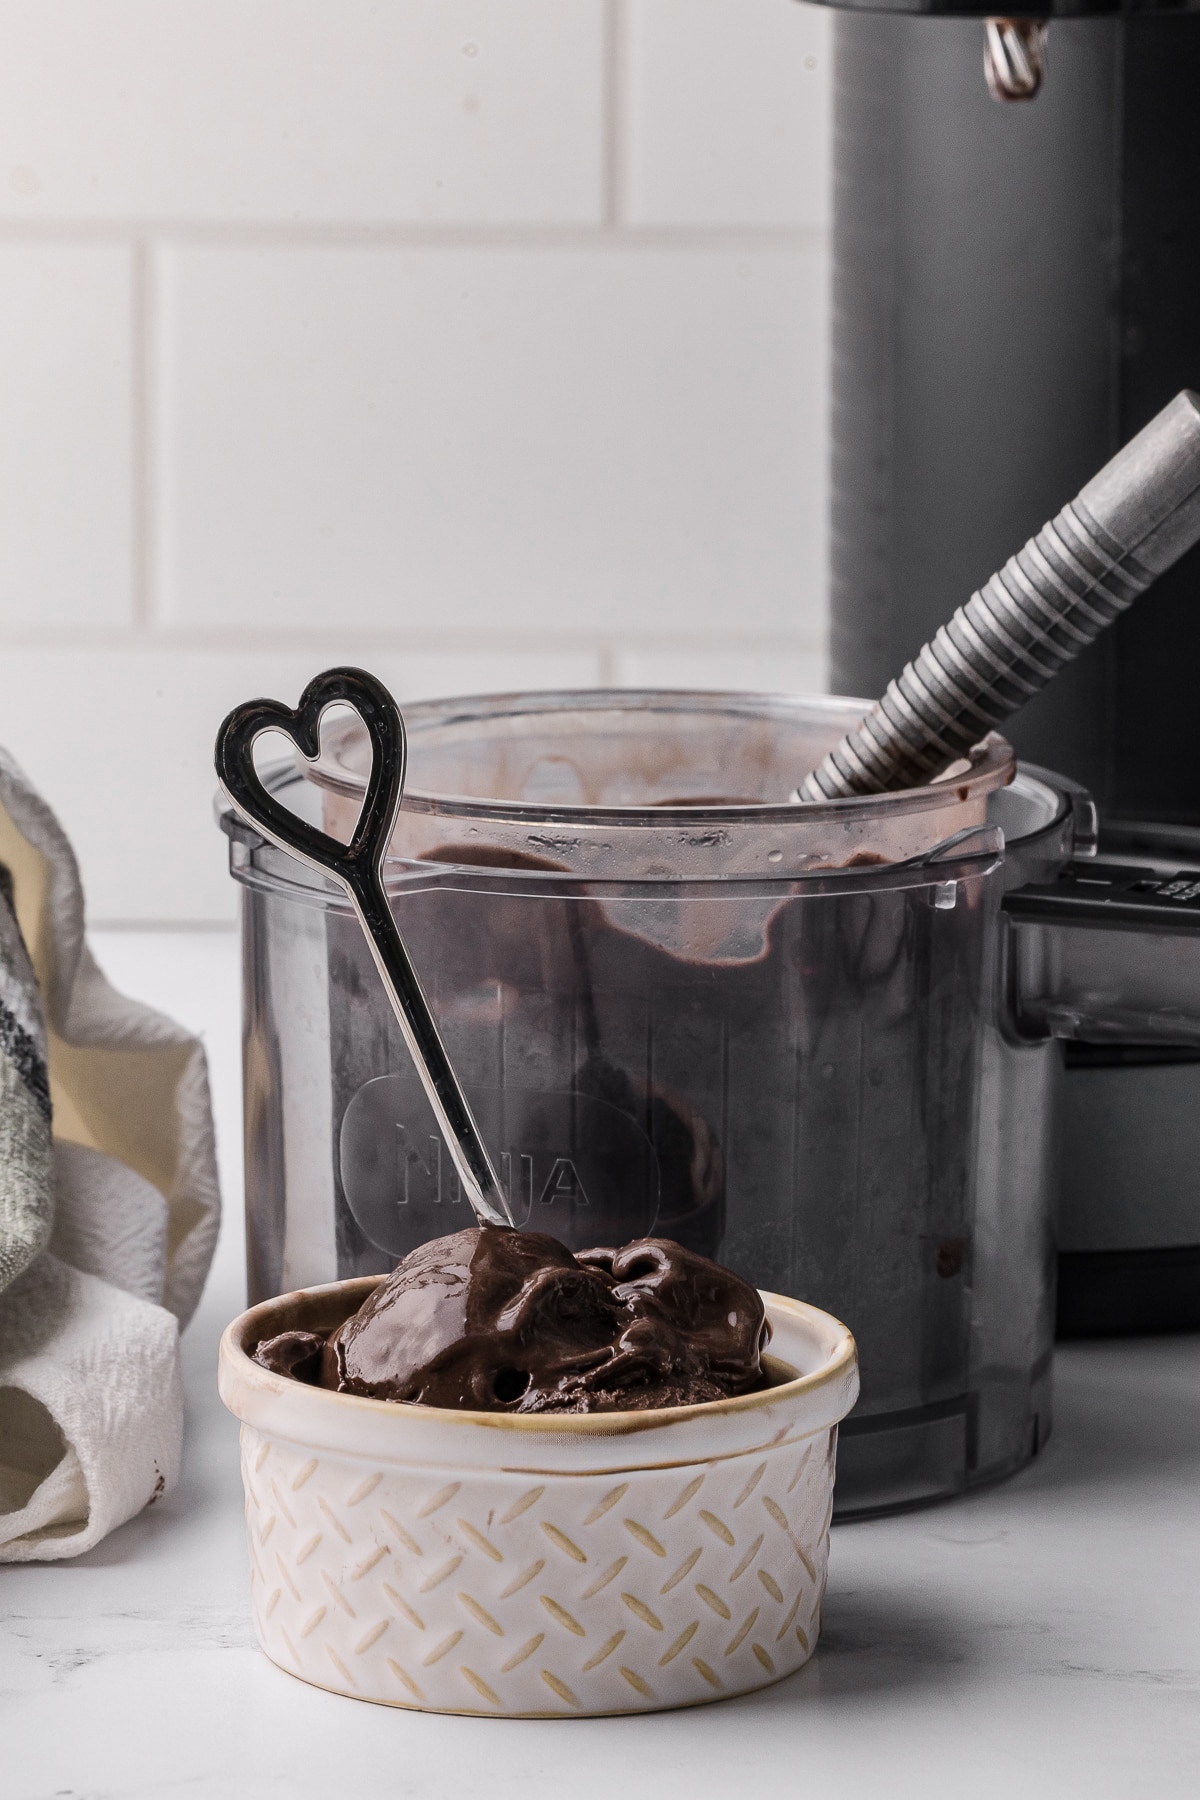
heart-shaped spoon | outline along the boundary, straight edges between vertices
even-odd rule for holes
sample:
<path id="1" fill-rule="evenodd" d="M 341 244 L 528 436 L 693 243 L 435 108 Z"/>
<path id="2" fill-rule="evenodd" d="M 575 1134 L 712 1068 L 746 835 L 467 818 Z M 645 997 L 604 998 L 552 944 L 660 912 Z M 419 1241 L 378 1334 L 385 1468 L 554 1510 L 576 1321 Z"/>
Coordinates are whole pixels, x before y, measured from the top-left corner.
<path id="1" fill-rule="evenodd" d="M 216 770 L 223 791 L 240 814 L 276 846 L 337 881 L 346 894 L 358 920 L 467 1197 L 481 1224 L 513 1225 L 509 1203 L 444 1044 L 386 897 L 382 870 L 402 800 L 406 769 L 406 735 L 400 711 L 384 685 L 364 670 L 348 667 L 325 671 L 308 684 L 295 711 L 265 698 L 237 706 L 221 724 L 215 747 Z M 253 763 L 253 743 L 266 731 L 282 732 L 311 763 L 319 756 L 321 719 L 329 707 L 339 703 L 351 705 L 362 720 L 372 744 L 372 762 L 361 811 L 347 846 L 288 810 L 264 788 Z"/>

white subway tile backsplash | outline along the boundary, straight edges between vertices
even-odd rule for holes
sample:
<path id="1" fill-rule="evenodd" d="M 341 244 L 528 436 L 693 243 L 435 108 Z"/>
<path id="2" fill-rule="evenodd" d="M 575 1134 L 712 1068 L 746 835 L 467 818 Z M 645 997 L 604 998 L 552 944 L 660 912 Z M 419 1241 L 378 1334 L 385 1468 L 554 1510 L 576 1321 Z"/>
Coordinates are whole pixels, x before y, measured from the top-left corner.
<path id="1" fill-rule="evenodd" d="M 823 642 L 815 637 L 807 643 L 741 648 L 735 641 L 722 647 L 693 648 L 685 643 L 669 647 L 637 647 L 620 651 L 615 660 L 615 679 L 618 686 L 641 688 L 679 688 L 709 690 L 738 690 L 778 693 L 825 693 L 828 686 L 828 654 Z M 813 625 L 819 631 L 822 609 L 813 608 Z"/>
<path id="2" fill-rule="evenodd" d="M 782 0 L 626 0 L 624 201 L 626 218 L 639 225 L 825 226 L 829 219 L 829 137 L 832 20 L 826 8 Z"/>
<path id="3" fill-rule="evenodd" d="M 602 207 L 603 0 L 170 0 L 1 0 L 0 16 L 0 218 L 133 220 L 536 223 L 595 221 Z"/>
<path id="4" fill-rule="evenodd" d="M 115 247 L 42 244 L 0 245 L 0 625 L 67 626 L 128 623 L 132 617 L 133 499 L 131 460 L 132 372 L 131 262 L 128 251 Z"/>
<path id="5" fill-rule="evenodd" d="M 825 685 L 829 22 L 824 10 L 780 0 L 0 0 L 0 741 L 27 765 L 79 850 L 92 917 L 112 921 L 229 922 L 236 897 L 211 815 L 213 733 L 230 704 L 260 691 L 293 701 L 311 674 L 341 660 L 376 668 L 401 699 L 526 687 L 620 685 L 819 689 Z"/>
<path id="6" fill-rule="evenodd" d="M 596 684 L 596 660 L 585 653 L 526 653 L 408 654 L 391 647 L 331 642 L 320 650 L 285 648 L 231 652 L 193 648 L 9 649 L 0 654 L 0 740 L 29 773 L 69 834 L 80 861 L 90 917 L 101 920 L 233 921 L 236 890 L 226 871 L 226 841 L 213 824 L 213 744 L 218 723 L 235 703 L 264 694 L 293 705 L 307 681 L 322 668 L 350 660 L 378 672 L 401 701 L 447 694 Z"/>
<path id="7" fill-rule="evenodd" d="M 163 622 L 291 630 L 337 625 L 461 633 L 507 631 L 620 636 L 650 632 L 788 632 L 821 604 L 825 557 L 825 258 L 819 247 L 612 247 L 591 249 L 177 248 L 164 253 L 161 275 L 158 592 Z"/>

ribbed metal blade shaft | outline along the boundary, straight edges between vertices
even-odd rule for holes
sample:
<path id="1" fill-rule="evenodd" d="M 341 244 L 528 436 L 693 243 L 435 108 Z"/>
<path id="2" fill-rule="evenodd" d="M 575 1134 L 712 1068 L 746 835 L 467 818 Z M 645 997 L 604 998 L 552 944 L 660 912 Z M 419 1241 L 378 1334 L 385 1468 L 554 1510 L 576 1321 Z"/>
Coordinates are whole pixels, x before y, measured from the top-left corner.
<path id="1" fill-rule="evenodd" d="M 1200 537 L 1200 397 L 1183 391 L 940 629 L 861 721 L 805 779 L 796 793 L 799 800 L 818 801 L 924 785 L 962 757 L 1036 693 Z"/>

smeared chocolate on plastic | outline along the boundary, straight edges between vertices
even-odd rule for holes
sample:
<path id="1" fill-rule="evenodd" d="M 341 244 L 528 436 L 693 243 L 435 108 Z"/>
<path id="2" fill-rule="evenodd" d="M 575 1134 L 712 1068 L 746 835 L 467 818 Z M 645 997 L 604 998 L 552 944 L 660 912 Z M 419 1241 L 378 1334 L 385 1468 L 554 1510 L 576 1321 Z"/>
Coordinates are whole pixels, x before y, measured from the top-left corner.
<path id="1" fill-rule="evenodd" d="M 289 1332 L 260 1344 L 253 1354 L 265 1367 L 342 1392 L 446 1408 L 521 1413 L 639 1410 L 697 1403 L 753 1391 L 766 1384 L 760 1358 L 771 1333 L 758 1292 L 731 1272 L 665 1238 L 640 1239 L 619 1249 L 599 1248 L 574 1254 L 546 1235 L 487 1227 L 462 1231 L 421 1245 L 324 1343 L 317 1372 L 313 1333 Z"/>

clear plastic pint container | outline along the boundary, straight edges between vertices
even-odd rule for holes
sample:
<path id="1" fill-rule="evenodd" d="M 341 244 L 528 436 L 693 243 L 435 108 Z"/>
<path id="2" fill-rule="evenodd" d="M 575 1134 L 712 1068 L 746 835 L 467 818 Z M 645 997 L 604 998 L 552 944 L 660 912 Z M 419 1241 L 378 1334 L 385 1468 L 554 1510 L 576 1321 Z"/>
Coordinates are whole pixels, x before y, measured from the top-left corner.
<path id="1" fill-rule="evenodd" d="M 579 1248 L 658 1232 L 720 1259 L 761 1287 L 811 1302 L 846 1320 L 859 1342 L 863 1399 L 842 1430 L 837 1498 L 840 1515 L 915 1503 L 1009 1471 L 1033 1454 L 1048 1428 L 1053 1266 L 1046 1187 L 1056 1050 L 1012 1034 L 1003 1009 L 999 917 L 1005 888 L 1053 873 L 1071 851 L 1073 804 L 1051 781 L 1016 770 L 1002 739 L 940 783 L 910 793 L 798 807 L 787 798 L 801 777 L 861 714 L 863 702 L 819 698 L 590 692 L 431 703 L 409 707 L 410 777 L 385 877 L 396 915 L 521 1223 Z M 226 816 L 233 872 L 243 889 L 247 1194 L 250 1298 L 385 1269 L 418 1243 L 473 1222 L 356 923 L 339 891 Z M 331 735 L 315 768 L 279 764 L 268 779 L 280 799 L 339 836 L 348 836 L 363 785 L 366 736 L 351 726 Z"/>

